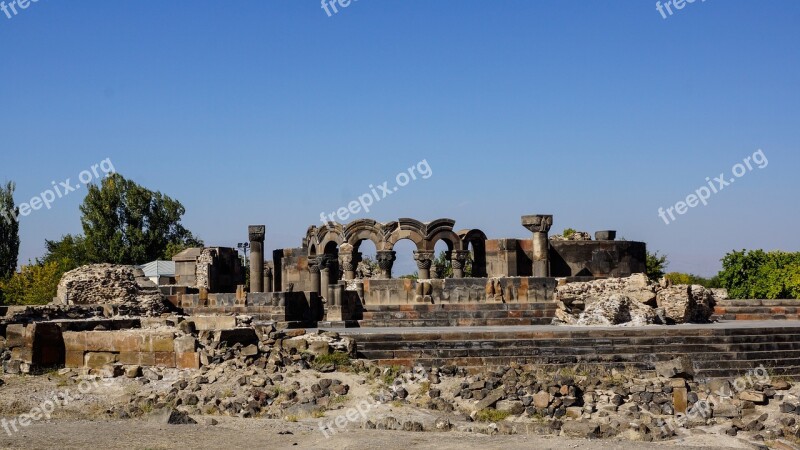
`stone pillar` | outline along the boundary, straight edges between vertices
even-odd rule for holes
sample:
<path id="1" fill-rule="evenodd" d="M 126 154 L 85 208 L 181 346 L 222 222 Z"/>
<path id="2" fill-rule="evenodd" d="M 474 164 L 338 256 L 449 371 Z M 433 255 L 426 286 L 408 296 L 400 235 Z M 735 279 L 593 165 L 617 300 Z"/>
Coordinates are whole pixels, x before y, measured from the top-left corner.
<path id="1" fill-rule="evenodd" d="M 549 245 L 548 234 L 553 222 L 553 215 L 528 215 L 522 217 L 522 225 L 533 233 L 532 247 L 533 273 L 533 277 L 549 277 L 550 273 L 549 260 Z"/>
<path id="2" fill-rule="evenodd" d="M 273 273 L 271 268 L 267 266 L 264 270 L 264 292 L 273 292 Z"/>
<path id="3" fill-rule="evenodd" d="M 451 257 L 451 261 L 453 273 L 453 278 L 464 278 L 464 271 L 470 252 L 467 250 L 453 250 Z"/>
<path id="4" fill-rule="evenodd" d="M 320 270 L 318 257 L 314 256 L 308 256 L 308 268 L 310 273 L 311 279 L 311 291 L 316 293 L 322 296 Z"/>
<path id="5" fill-rule="evenodd" d="M 393 263 L 396 259 L 396 251 L 376 251 L 376 258 L 381 272 L 380 274 L 380 278 L 387 279 L 393 278 L 391 274 Z"/>
<path id="6" fill-rule="evenodd" d="M 265 236 L 265 225 L 250 225 L 248 230 L 250 245 L 250 292 L 264 292 L 263 287 L 263 281 L 264 259 L 263 248 Z"/>
<path id="7" fill-rule="evenodd" d="M 336 275 L 332 273 L 332 260 L 334 256 L 329 254 L 319 255 L 318 263 L 320 274 L 320 281 L 322 296 L 329 300 L 328 288 L 332 281 L 335 283 Z"/>
<path id="8" fill-rule="evenodd" d="M 414 251 L 414 259 L 416 262 L 418 269 L 418 278 L 423 280 L 426 279 L 430 279 L 430 272 L 431 266 L 433 262 L 435 253 L 432 251 Z"/>
<path id="9" fill-rule="evenodd" d="M 343 272 L 344 280 L 351 280 L 355 279 L 356 268 L 362 254 L 355 252 L 353 246 L 347 243 L 345 243 L 340 245 L 339 254 L 339 263 Z"/>

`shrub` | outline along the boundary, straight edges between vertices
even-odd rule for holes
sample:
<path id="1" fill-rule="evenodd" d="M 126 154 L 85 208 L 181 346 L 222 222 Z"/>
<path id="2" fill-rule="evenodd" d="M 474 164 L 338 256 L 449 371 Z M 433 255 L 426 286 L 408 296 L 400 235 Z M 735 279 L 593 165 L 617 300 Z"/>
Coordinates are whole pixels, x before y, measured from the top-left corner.
<path id="1" fill-rule="evenodd" d="M 8 280 L 0 281 L 0 288 L 3 292 L 4 303 L 8 305 L 43 305 L 51 302 L 56 295 L 58 284 L 63 274 L 68 269 L 68 263 L 64 261 L 53 261 L 46 263 L 33 264 L 22 266 L 21 271 L 14 274 Z"/>
<path id="2" fill-rule="evenodd" d="M 484 409 L 477 412 L 476 421 L 485 422 L 498 422 L 503 420 L 510 416 L 510 413 L 506 411 L 501 411 L 494 409 Z"/>
<path id="3" fill-rule="evenodd" d="M 800 252 L 794 253 L 779 251 L 766 252 L 762 250 L 743 250 L 728 253 L 722 260 L 723 268 L 719 275 L 721 286 L 727 288 L 730 298 L 741 299 L 751 298 L 762 299 L 795 299 L 800 298 Z"/>

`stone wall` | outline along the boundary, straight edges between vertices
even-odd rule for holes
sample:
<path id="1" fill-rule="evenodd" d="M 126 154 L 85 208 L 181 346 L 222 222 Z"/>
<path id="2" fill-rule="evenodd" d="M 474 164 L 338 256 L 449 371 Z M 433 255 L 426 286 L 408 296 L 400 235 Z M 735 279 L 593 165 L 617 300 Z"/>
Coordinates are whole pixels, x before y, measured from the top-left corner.
<path id="1" fill-rule="evenodd" d="M 409 279 L 363 279 L 364 304 L 407 304 L 424 302 L 429 303 L 471 303 L 502 302 L 511 303 L 553 301 L 557 281 L 553 278 L 513 277 L 505 278 L 486 278 L 436 279 L 421 281 Z"/>
<path id="2" fill-rule="evenodd" d="M 276 265 L 276 272 L 281 274 L 275 278 L 275 290 L 288 291 L 291 284 L 291 290 L 296 291 L 306 291 L 311 290 L 311 276 L 308 269 L 308 263 L 307 250 L 302 248 L 295 248 L 291 249 L 282 249 L 282 256 L 280 264 Z"/>
<path id="3" fill-rule="evenodd" d="M 174 331 L 140 330 L 129 330 L 125 331 L 88 331 L 63 333 L 64 347 L 66 351 L 65 358 L 65 366 L 69 368 L 81 368 L 100 369 L 106 366 L 115 364 L 145 366 L 155 366 L 186 369 L 199 368 L 199 355 L 195 338 L 191 336 L 177 336 Z"/>

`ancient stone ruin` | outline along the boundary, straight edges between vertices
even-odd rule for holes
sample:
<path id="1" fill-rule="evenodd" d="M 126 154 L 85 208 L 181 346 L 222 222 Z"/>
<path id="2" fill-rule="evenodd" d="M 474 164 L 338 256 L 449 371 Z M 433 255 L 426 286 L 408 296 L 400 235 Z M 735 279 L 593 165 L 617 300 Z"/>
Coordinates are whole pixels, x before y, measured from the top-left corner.
<path id="1" fill-rule="evenodd" d="M 116 419 L 153 417 L 164 423 L 191 423 L 204 416 L 271 417 L 322 414 L 347 400 L 353 383 L 375 383 L 376 414 L 358 423 L 359 428 L 448 431 L 459 429 L 487 433 L 537 433 L 584 437 L 624 436 L 639 440 L 668 439 L 691 427 L 721 424 L 727 437 L 741 432 L 756 440 L 800 434 L 790 415 L 800 411 L 800 392 L 787 381 L 800 374 L 793 350 L 800 340 L 794 307 L 777 302 L 728 300 L 723 291 L 647 280 L 645 272 L 646 246 L 643 242 L 616 240 L 615 231 L 577 232 L 566 238 L 549 236 L 553 215 L 530 215 L 520 218 L 531 239 L 489 238 L 479 229 L 457 229 L 451 218 L 424 222 L 405 218 L 383 223 L 364 218 L 347 224 L 329 223 L 307 228 L 300 247 L 264 251 L 268 236 L 265 225 L 248 227 L 250 258 L 245 265 L 235 248 L 213 247 L 187 249 L 174 257 L 175 277 L 168 285 L 156 285 L 137 267 L 104 264 L 81 267 L 64 275 L 52 304 L 40 307 L 5 307 L 0 310 L 0 357 L 4 375 L 35 374 L 55 368 L 75 381 L 99 376 L 129 380 L 139 389 L 123 403 L 108 408 L 106 414 Z M 398 241 L 412 241 L 417 278 L 395 278 L 393 271 Z M 413 405 L 435 414 L 435 419 L 399 420 L 381 405 Z M 436 264 L 436 243 L 446 243 L 451 276 Z M 360 247 L 367 240 L 376 247 L 376 266 L 365 263 Z M 289 381 L 288 373 L 315 372 L 314 382 Z M 713 398 L 714 389 L 728 389 L 726 398 Z M 735 383 L 744 373 L 750 376 L 741 390 Z M 175 380 L 164 390 L 163 377 Z"/>

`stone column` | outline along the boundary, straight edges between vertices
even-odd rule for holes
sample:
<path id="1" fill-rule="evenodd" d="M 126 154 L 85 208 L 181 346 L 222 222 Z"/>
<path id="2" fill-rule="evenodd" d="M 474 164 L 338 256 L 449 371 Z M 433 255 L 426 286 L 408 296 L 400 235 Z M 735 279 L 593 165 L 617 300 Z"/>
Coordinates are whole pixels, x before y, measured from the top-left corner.
<path id="1" fill-rule="evenodd" d="M 264 270 L 264 292 L 273 292 L 273 273 L 271 268 L 267 266 Z"/>
<path id="2" fill-rule="evenodd" d="M 553 215 L 528 215 L 522 217 L 522 225 L 533 233 L 532 245 L 533 277 L 549 277 L 550 273 L 549 260 L 549 245 L 548 234 L 553 222 Z"/>
<path id="3" fill-rule="evenodd" d="M 314 256 L 308 256 L 308 267 L 311 277 L 311 291 L 317 293 L 322 297 L 320 270 L 318 257 Z"/>
<path id="4" fill-rule="evenodd" d="M 451 257 L 451 261 L 453 272 L 453 278 L 464 278 L 464 271 L 470 252 L 467 250 L 453 250 Z"/>
<path id="5" fill-rule="evenodd" d="M 322 296 L 328 300 L 332 300 L 327 298 L 329 296 L 328 292 L 328 288 L 332 280 L 335 280 L 335 276 L 332 272 L 332 261 L 333 255 L 328 254 L 324 254 L 319 256 L 318 260 L 318 264 L 320 273 L 320 280 Z"/>
<path id="6" fill-rule="evenodd" d="M 418 278 L 423 280 L 430 279 L 430 272 L 431 266 L 433 262 L 435 253 L 432 251 L 414 251 L 414 259 L 416 262 L 418 269 Z"/>
<path id="7" fill-rule="evenodd" d="M 265 236 L 265 225 L 250 225 L 248 230 L 250 245 L 250 292 L 264 292 L 263 287 L 263 281 L 264 259 L 263 248 Z"/>
<path id="8" fill-rule="evenodd" d="M 340 245 L 339 252 L 339 263 L 343 271 L 344 280 L 351 280 L 355 279 L 355 273 L 358 262 L 360 259 L 361 253 L 355 252 L 353 246 L 347 243 L 345 243 Z"/>
<path id="9" fill-rule="evenodd" d="M 396 259 L 396 251 L 376 251 L 376 258 L 381 272 L 380 274 L 380 278 L 387 279 L 393 278 L 391 274 L 393 263 Z"/>

